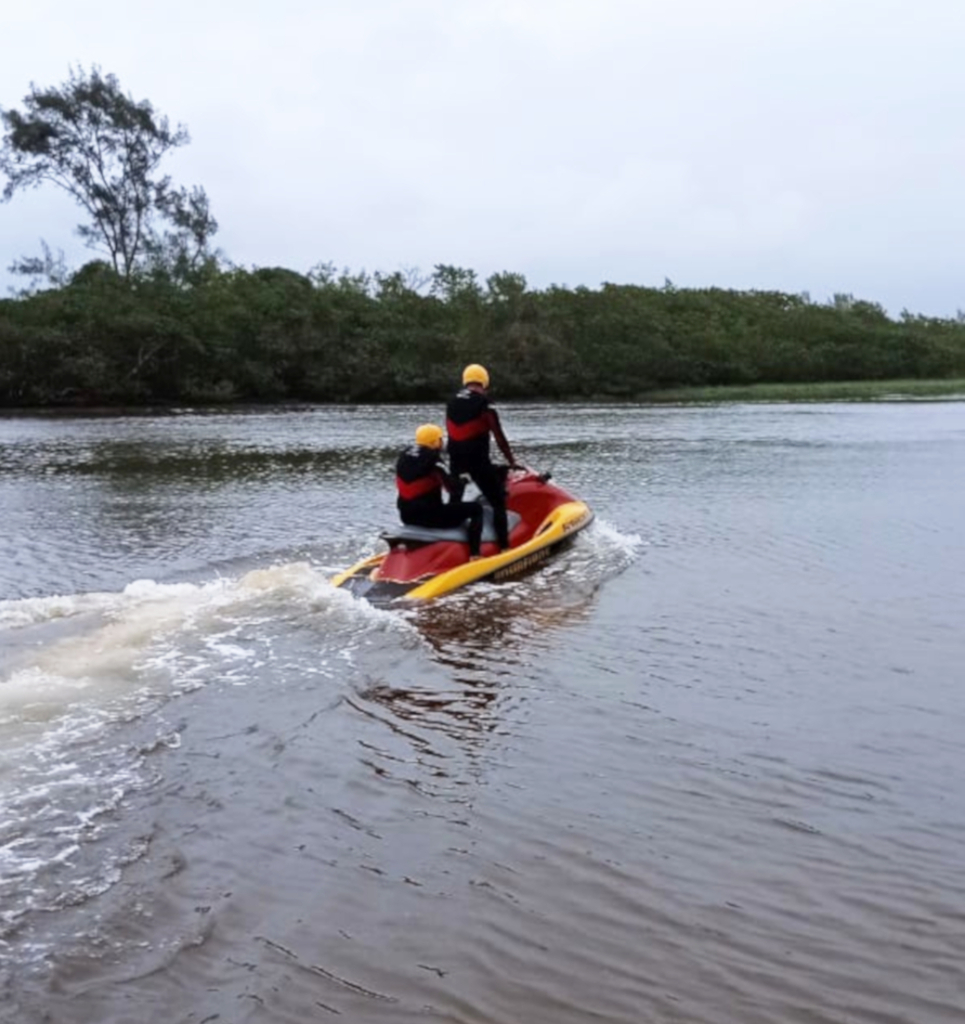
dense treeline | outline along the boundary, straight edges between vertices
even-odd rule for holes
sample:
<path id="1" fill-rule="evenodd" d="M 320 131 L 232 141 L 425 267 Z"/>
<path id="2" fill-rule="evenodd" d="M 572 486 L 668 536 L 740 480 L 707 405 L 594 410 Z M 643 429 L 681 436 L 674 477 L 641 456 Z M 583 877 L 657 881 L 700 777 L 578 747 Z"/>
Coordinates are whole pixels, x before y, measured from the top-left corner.
<path id="1" fill-rule="evenodd" d="M 904 314 L 894 321 L 876 304 L 839 296 L 826 305 L 784 293 L 627 286 L 530 289 L 521 274 L 497 273 L 482 284 L 473 271 L 441 265 L 427 281 L 410 274 L 340 274 L 324 265 L 306 277 L 282 268 L 225 269 L 211 259 L 188 282 L 160 272 L 127 278 L 103 262 L 88 263 L 64 285 L 0 301 L 0 404 L 9 407 L 64 403 L 116 404 L 302 400 L 323 402 L 437 399 L 448 393 L 462 363 L 479 360 L 490 367 L 501 397 L 629 397 L 672 386 L 965 376 L 965 323 Z"/>

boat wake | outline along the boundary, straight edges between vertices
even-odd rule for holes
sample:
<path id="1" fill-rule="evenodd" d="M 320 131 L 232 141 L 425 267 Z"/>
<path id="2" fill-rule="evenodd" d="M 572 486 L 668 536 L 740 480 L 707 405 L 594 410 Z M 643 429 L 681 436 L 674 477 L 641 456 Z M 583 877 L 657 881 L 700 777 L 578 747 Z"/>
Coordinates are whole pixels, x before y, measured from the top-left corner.
<path id="1" fill-rule="evenodd" d="M 297 676 L 331 688 L 350 670 L 355 649 L 373 632 L 411 633 L 411 627 L 402 619 L 360 603 L 331 587 L 325 572 L 303 561 L 251 571 L 236 579 L 219 579 L 199 584 L 135 581 L 118 593 L 90 593 L 0 602 L 0 944 L 30 909 L 52 909 L 85 899 L 113 885 L 122 864 L 137 856 L 137 844 L 96 858 L 84 852 L 108 832 L 128 795 L 155 783 L 150 754 L 179 744 L 178 730 L 153 713 L 166 702 L 207 685 L 245 686 L 255 681 L 285 680 L 284 659 L 292 654 L 286 639 L 293 631 L 305 631 Z"/>
<path id="2" fill-rule="evenodd" d="M 470 647 L 478 653 L 482 672 L 499 638 L 505 656 L 513 640 L 549 644 L 553 629 L 584 616 L 602 582 L 634 561 L 642 542 L 598 521 L 575 538 L 573 545 L 537 572 L 507 582 L 471 587 L 421 607 L 379 609 L 330 584 L 331 567 L 300 560 L 197 583 L 136 580 L 117 593 L 88 593 L 0 601 L 0 950 L 32 910 L 50 910 L 84 901 L 114 885 L 124 865 L 142 856 L 148 841 L 127 827 L 123 841 L 114 828 L 133 794 L 156 786 L 163 776 L 158 753 L 179 748 L 183 726 L 173 702 L 204 687 L 308 687 L 333 703 L 356 691 L 360 650 L 374 648 L 392 663 L 408 651 L 422 651 L 438 664 L 451 667 Z"/>

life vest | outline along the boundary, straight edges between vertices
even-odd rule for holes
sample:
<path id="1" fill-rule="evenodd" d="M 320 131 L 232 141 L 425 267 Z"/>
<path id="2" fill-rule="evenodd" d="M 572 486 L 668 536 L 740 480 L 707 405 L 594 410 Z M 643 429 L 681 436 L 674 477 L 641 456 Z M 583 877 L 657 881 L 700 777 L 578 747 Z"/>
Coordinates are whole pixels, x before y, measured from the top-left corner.
<path id="1" fill-rule="evenodd" d="M 490 435 L 492 419 L 487 396 L 481 392 L 467 387 L 459 391 L 448 403 L 446 421 L 450 462 L 454 472 L 459 472 L 464 465 L 489 459 Z"/>
<path id="2" fill-rule="evenodd" d="M 414 446 L 401 453 L 398 459 L 396 469 L 396 482 L 399 502 L 421 502 L 428 499 L 434 503 L 441 502 L 441 492 L 443 485 L 442 475 L 437 465 L 439 456 L 436 450 Z"/>

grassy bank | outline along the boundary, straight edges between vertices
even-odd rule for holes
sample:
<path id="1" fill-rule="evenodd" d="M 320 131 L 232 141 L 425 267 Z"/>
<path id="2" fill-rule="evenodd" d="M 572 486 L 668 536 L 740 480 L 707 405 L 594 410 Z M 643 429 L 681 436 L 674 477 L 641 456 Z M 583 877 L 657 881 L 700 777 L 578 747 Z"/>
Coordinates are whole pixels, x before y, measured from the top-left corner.
<path id="1" fill-rule="evenodd" d="M 654 403 L 748 401 L 798 402 L 849 401 L 870 401 L 965 398 L 965 378 L 946 379 L 911 379 L 856 381 L 837 381 L 818 383 L 773 383 L 736 386 L 686 387 L 658 390 L 641 396 L 641 400 Z"/>

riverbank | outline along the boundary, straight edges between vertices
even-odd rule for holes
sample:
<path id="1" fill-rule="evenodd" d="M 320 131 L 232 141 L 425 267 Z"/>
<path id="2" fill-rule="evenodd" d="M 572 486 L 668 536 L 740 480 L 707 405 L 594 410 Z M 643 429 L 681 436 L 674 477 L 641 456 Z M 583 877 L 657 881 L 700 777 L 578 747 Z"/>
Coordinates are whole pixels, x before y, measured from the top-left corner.
<path id="1" fill-rule="evenodd" d="M 815 383 L 772 383 L 741 386 L 683 387 L 648 392 L 640 397 L 640 401 L 660 403 L 748 402 L 755 401 L 778 402 L 879 401 L 940 400 L 965 399 L 965 378 L 944 379 L 913 379 L 821 382 Z"/>
<path id="2" fill-rule="evenodd" d="M 803 383 L 776 383 L 706 387 L 686 387 L 648 391 L 632 399 L 616 399 L 605 396 L 556 399 L 560 405 L 574 402 L 594 404 L 696 404 L 726 402 L 791 402 L 965 400 L 965 378 L 944 379 L 908 379 Z M 390 405 L 401 403 L 372 401 L 363 403 L 302 402 L 282 400 L 256 403 L 246 401 L 191 405 L 179 404 L 121 405 L 57 405 L 0 409 L 0 419 L 31 418 L 80 418 L 97 417 L 207 415 L 247 413 L 287 413 L 340 405 L 344 407 Z M 519 399 L 510 399 L 499 403 L 512 406 Z M 540 398 L 535 395 L 521 401 L 530 402 Z"/>

